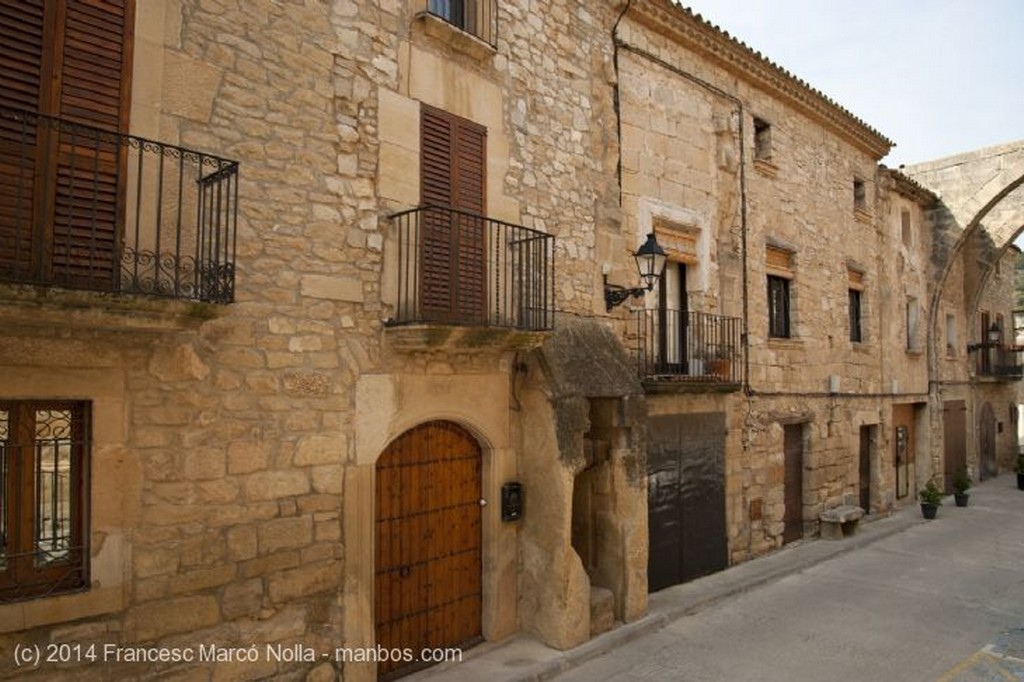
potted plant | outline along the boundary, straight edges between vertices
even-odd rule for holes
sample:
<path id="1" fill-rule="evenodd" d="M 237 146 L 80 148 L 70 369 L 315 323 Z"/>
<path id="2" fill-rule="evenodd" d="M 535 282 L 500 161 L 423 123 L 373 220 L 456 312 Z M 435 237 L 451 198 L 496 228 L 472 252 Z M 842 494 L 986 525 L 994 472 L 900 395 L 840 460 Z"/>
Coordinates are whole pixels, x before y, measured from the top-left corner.
<path id="1" fill-rule="evenodd" d="M 734 350 L 732 346 L 727 344 L 714 344 L 708 350 L 708 362 L 707 366 L 710 374 L 721 380 L 729 380 L 731 377 L 731 364 L 734 354 Z"/>
<path id="2" fill-rule="evenodd" d="M 1024 491 L 1024 451 L 1021 452 L 1019 452 L 1016 460 L 1015 471 L 1017 475 L 1017 488 Z"/>
<path id="3" fill-rule="evenodd" d="M 929 479 L 925 486 L 919 490 L 919 496 L 922 513 L 925 519 L 935 519 L 937 514 L 937 509 L 942 503 L 942 494 L 935 483 L 933 479 Z"/>
<path id="4" fill-rule="evenodd" d="M 960 471 L 954 476 L 952 484 L 953 485 L 955 504 L 959 507 L 967 507 L 969 495 L 967 492 L 972 486 L 973 482 L 967 471 Z"/>

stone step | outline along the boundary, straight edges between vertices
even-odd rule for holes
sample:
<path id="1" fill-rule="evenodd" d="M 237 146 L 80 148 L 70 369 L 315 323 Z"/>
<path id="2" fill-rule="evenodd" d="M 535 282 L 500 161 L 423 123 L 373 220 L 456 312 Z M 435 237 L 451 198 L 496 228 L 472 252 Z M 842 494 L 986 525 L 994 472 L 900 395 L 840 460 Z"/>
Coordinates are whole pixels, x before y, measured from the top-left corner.
<path id="1" fill-rule="evenodd" d="M 614 596 L 611 590 L 603 587 L 591 586 L 590 595 L 590 634 L 592 638 L 613 628 L 615 619 L 614 610 L 615 603 Z"/>

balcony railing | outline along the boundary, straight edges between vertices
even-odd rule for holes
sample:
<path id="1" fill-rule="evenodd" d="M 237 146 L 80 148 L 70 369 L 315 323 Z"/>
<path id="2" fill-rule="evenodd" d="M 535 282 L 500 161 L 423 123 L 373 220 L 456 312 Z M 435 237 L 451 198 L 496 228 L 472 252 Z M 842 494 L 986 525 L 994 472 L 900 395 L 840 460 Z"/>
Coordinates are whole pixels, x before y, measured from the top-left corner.
<path id="1" fill-rule="evenodd" d="M 421 0 L 425 5 L 425 12 L 430 14 L 494 47 L 497 45 L 497 25 L 498 19 L 497 0 Z"/>
<path id="2" fill-rule="evenodd" d="M 1024 378 L 1024 367 L 1021 360 L 1021 355 L 1024 351 L 1024 346 L 995 345 L 979 344 L 976 363 L 976 376 L 1012 381 Z"/>
<path id="3" fill-rule="evenodd" d="M 554 240 L 552 236 L 529 228 L 450 208 L 429 206 L 405 211 L 389 216 L 397 232 L 397 299 L 393 324 L 425 323 L 430 324 L 505 327 L 529 331 L 549 330 L 553 325 L 554 301 Z"/>
<path id="4" fill-rule="evenodd" d="M 233 301 L 238 197 L 238 162 L 129 135 L 115 133 L 32 112 L 0 107 L 0 281 L 223 303 Z"/>
<path id="5" fill-rule="evenodd" d="M 677 310 L 640 310 L 635 312 L 635 324 L 630 334 L 640 378 L 705 383 L 738 384 L 742 381 L 741 350 L 741 319 L 696 312 L 685 312 Z"/>

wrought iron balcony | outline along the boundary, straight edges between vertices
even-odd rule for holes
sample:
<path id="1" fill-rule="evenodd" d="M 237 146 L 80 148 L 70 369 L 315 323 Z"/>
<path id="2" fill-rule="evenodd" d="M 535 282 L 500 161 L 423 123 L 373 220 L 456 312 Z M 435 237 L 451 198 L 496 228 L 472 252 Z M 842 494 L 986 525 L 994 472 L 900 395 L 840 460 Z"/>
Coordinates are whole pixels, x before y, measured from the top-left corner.
<path id="1" fill-rule="evenodd" d="M 389 215 L 397 234 L 397 298 L 392 325 L 423 324 L 510 328 L 527 331 L 541 331 L 552 329 L 554 312 L 554 240 L 552 236 L 529 228 L 446 207 L 426 206 Z"/>
<path id="2" fill-rule="evenodd" d="M 205 153 L 124 134 L 115 133 L 32 112 L 0 107 L 0 281 L 119 293 L 140 294 L 225 304 L 233 300 L 238 197 L 238 163 Z"/>
<path id="3" fill-rule="evenodd" d="M 742 381 L 741 350 L 741 319 L 698 312 L 686 312 L 675 310 L 636 310 L 634 328 L 629 332 L 641 379 L 647 379 L 697 383 L 738 384 Z"/>
<path id="4" fill-rule="evenodd" d="M 436 17 L 462 31 L 471 35 L 496 48 L 497 43 L 497 0 L 419 0 L 423 3 L 426 14 Z"/>
<path id="5" fill-rule="evenodd" d="M 976 363 L 976 376 L 1005 381 L 1015 381 L 1024 378 L 1024 367 L 1021 360 L 1021 355 L 1024 351 L 1024 346 L 996 345 L 983 343 L 977 344 L 978 348 Z"/>

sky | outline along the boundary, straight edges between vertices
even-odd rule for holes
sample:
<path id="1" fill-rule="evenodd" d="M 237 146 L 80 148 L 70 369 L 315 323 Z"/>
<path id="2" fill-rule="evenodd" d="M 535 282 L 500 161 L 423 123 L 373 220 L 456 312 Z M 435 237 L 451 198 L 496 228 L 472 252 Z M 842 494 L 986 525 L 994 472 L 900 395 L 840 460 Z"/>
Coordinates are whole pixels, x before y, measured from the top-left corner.
<path id="1" fill-rule="evenodd" d="M 892 168 L 1024 139 L 1024 0 L 692 0 L 680 0 L 682 4 L 817 89 L 896 144 L 883 163 Z"/>

